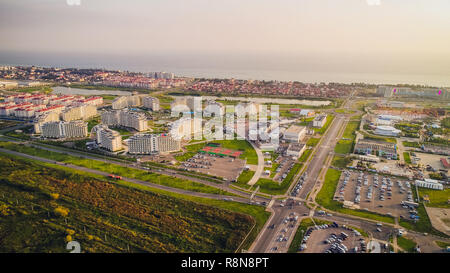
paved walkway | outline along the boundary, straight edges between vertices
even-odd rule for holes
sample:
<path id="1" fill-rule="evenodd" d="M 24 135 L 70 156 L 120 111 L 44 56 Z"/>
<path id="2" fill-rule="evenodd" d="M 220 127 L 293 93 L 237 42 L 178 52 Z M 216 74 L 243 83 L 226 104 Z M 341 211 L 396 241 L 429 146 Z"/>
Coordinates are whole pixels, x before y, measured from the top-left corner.
<path id="1" fill-rule="evenodd" d="M 248 183 L 248 185 L 255 185 L 261 176 L 264 170 L 264 157 L 261 151 L 254 143 L 249 141 L 249 142 L 255 150 L 257 154 L 258 160 L 258 164 L 255 173 L 252 178 Z"/>

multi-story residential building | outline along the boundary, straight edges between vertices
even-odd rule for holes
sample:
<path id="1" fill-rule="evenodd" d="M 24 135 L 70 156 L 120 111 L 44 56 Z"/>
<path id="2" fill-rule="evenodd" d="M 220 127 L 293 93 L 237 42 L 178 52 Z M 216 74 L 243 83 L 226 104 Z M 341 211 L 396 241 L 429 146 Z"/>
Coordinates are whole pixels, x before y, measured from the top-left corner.
<path id="1" fill-rule="evenodd" d="M 54 121 L 50 122 L 43 123 L 41 127 L 43 137 L 52 138 L 77 138 L 86 137 L 88 134 L 87 123 L 82 121 L 73 121 L 69 122 L 61 121 Z"/>
<path id="2" fill-rule="evenodd" d="M 158 146 L 157 135 L 151 134 L 136 134 L 128 139 L 127 141 L 129 150 L 127 151 L 131 154 L 152 154 L 157 152 L 158 150 Z"/>
<path id="3" fill-rule="evenodd" d="M 183 117 L 169 124 L 170 130 L 170 134 L 173 138 L 178 140 L 185 139 L 190 139 L 193 134 L 200 133 L 202 132 L 202 120 L 200 119 L 185 117 Z"/>
<path id="4" fill-rule="evenodd" d="M 117 110 L 129 107 L 136 107 L 141 105 L 141 99 L 139 95 L 134 95 L 130 96 L 122 96 L 117 98 L 113 100 L 112 105 L 112 109 Z"/>
<path id="5" fill-rule="evenodd" d="M 155 134 L 136 134 L 128 139 L 129 154 L 144 154 L 163 153 L 167 153 L 181 150 L 181 141 L 173 139 L 173 138 L 166 134 L 157 135 Z"/>
<path id="6" fill-rule="evenodd" d="M 79 103 L 86 105 L 91 105 L 98 106 L 103 104 L 103 98 L 98 96 L 94 96 L 94 97 L 85 98 L 85 99 L 78 100 L 78 104 Z"/>
<path id="7" fill-rule="evenodd" d="M 160 106 L 159 99 L 153 97 L 147 96 L 142 99 L 144 107 L 153 111 L 158 111 L 160 110 Z"/>
<path id="8" fill-rule="evenodd" d="M 314 117 L 313 123 L 313 127 L 321 128 L 325 125 L 327 117 L 327 115 L 320 115 L 315 118 Z"/>
<path id="9" fill-rule="evenodd" d="M 50 122 L 59 121 L 59 114 L 58 114 L 54 112 L 47 112 L 35 118 L 34 123 L 34 131 L 36 134 L 40 134 L 42 132 L 41 128 L 44 123 Z"/>
<path id="10" fill-rule="evenodd" d="M 54 112 L 60 115 L 65 108 L 65 106 L 61 105 L 54 105 L 52 106 L 35 111 L 35 115 L 38 116 L 45 113 L 50 112 Z"/>
<path id="11" fill-rule="evenodd" d="M 185 97 L 180 97 L 176 98 L 174 102 L 171 103 L 171 108 L 174 109 L 179 110 L 183 106 L 187 107 L 187 111 L 195 112 L 202 111 L 202 104 L 201 97 L 187 96 L 183 96 Z"/>
<path id="12" fill-rule="evenodd" d="M 162 134 L 157 137 L 158 143 L 158 152 L 162 153 L 166 153 L 173 152 L 181 150 L 181 141 L 173 138 L 170 135 L 166 134 Z"/>
<path id="13" fill-rule="evenodd" d="M 106 111 L 101 114 L 102 119 L 102 123 L 107 125 L 116 126 L 120 126 L 132 128 L 138 131 L 143 131 L 148 130 L 148 123 L 146 117 L 144 113 L 134 112 L 126 110 L 114 110 L 110 111 Z"/>
<path id="14" fill-rule="evenodd" d="M 284 132 L 284 139 L 289 142 L 300 142 L 305 137 L 306 133 L 306 127 L 302 126 L 292 125 Z"/>
<path id="15" fill-rule="evenodd" d="M 113 152 L 121 150 L 123 148 L 122 143 L 122 138 L 120 134 L 116 131 L 110 130 L 107 125 L 102 124 L 98 124 L 100 125 L 96 125 L 93 129 L 93 133 L 94 131 L 96 135 L 96 141 L 99 146 L 100 147 Z"/>
<path id="16" fill-rule="evenodd" d="M 62 120 L 67 121 L 77 120 L 81 119 L 85 120 L 97 115 L 97 108 L 95 105 L 91 105 L 87 104 L 87 105 L 74 106 L 67 108 L 62 112 L 61 116 Z"/>

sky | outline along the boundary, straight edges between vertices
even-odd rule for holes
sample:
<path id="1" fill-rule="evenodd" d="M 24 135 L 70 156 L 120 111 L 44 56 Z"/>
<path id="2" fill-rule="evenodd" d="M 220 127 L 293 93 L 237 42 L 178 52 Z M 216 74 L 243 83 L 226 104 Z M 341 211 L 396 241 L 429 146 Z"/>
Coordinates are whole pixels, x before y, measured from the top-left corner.
<path id="1" fill-rule="evenodd" d="M 207 66 L 208 60 L 228 69 L 248 69 L 261 66 L 282 70 L 298 67 L 306 71 L 361 73 L 382 73 L 450 75 L 450 0 L 379 0 L 381 5 L 368 5 L 378 0 L 63 0 L 0 0 L 0 63 L 13 62 L 35 61 L 37 56 L 74 56 L 88 60 L 100 56 L 110 56 L 116 63 L 122 60 L 143 60 L 147 56 L 167 56 L 174 65 L 179 61 L 180 65 Z M 78 1 L 81 5 L 69 5 Z"/>

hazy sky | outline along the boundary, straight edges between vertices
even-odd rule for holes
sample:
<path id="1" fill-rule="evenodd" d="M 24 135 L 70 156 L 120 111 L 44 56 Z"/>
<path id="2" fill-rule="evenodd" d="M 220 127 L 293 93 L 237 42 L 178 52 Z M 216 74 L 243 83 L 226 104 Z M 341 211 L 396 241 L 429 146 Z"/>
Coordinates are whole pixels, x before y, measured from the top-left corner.
<path id="1" fill-rule="evenodd" d="M 450 0 L 382 0 L 379 6 L 368 5 L 368 0 L 131 0 L 81 0 L 81 6 L 69 6 L 66 0 L 0 0 L 0 58 L 17 52 L 46 53 L 108 54 L 126 56 L 165 54 L 194 54 L 232 56 L 281 56 L 290 65 L 303 57 L 309 65 L 324 69 L 352 71 L 352 67 L 365 68 L 366 72 L 388 72 L 450 75 Z"/>

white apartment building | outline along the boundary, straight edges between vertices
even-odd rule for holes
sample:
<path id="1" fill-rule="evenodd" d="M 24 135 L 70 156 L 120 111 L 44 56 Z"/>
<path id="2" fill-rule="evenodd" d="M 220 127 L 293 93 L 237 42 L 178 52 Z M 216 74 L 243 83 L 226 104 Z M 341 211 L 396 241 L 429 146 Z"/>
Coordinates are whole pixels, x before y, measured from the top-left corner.
<path id="1" fill-rule="evenodd" d="M 116 131 L 114 131 L 108 128 L 108 126 L 102 124 L 98 124 L 100 125 L 96 125 L 93 129 L 93 133 L 94 131 L 96 135 L 96 141 L 99 146 L 100 147 L 113 152 L 121 150 L 123 148 L 122 143 L 122 138 L 120 134 Z"/>
<path id="2" fill-rule="evenodd" d="M 63 121 L 53 121 L 42 124 L 41 128 L 42 132 L 42 136 L 48 138 L 79 138 L 88 136 L 87 124 L 86 122 L 78 121 L 65 122 Z"/>
<path id="3" fill-rule="evenodd" d="M 181 148 L 181 141 L 173 139 L 173 138 L 166 134 L 157 135 L 155 134 L 136 134 L 128 139 L 129 154 L 142 154 L 165 153 L 179 151 Z"/>
<path id="4" fill-rule="evenodd" d="M 305 137 L 306 133 L 306 127 L 302 126 L 292 125 L 284 132 L 284 139 L 289 142 L 300 142 Z"/>
<path id="5" fill-rule="evenodd" d="M 320 115 L 315 118 L 314 117 L 313 123 L 313 127 L 322 128 L 325 124 L 327 119 L 327 115 Z"/>
<path id="6" fill-rule="evenodd" d="M 115 110 L 111 111 L 106 111 L 101 114 L 103 124 L 114 126 L 120 126 L 132 128 L 138 131 L 143 131 L 148 130 L 148 123 L 145 114 L 141 113 L 124 110 Z"/>
<path id="7" fill-rule="evenodd" d="M 59 114 L 58 114 L 54 112 L 48 112 L 46 113 L 41 115 L 34 120 L 34 131 L 36 134 L 40 134 L 42 131 L 42 129 L 41 128 L 44 123 L 50 122 L 59 121 Z"/>
<path id="8" fill-rule="evenodd" d="M 97 107 L 94 105 L 81 105 L 79 106 L 75 106 L 67 108 L 62 112 L 61 116 L 62 120 L 67 121 L 77 120 L 81 119 L 85 120 L 97 115 Z"/>
<path id="9" fill-rule="evenodd" d="M 160 110 L 160 106 L 159 99 L 153 97 L 147 96 L 142 99 L 144 107 L 153 111 L 158 111 Z"/>
<path id="10" fill-rule="evenodd" d="M 130 96 L 122 96 L 117 98 L 113 100 L 112 105 L 112 109 L 117 110 L 129 107 L 136 107 L 141 105 L 141 99 L 139 95 L 134 95 Z"/>
<path id="11" fill-rule="evenodd" d="M 171 137 L 178 140 L 185 139 L 190 139 L 193 134 L 200 133 L 202 132 L 202 121 L 201 119 L 197 119 L 185 117 L 175 121 L 170 124 L 169 123 Z"/>

